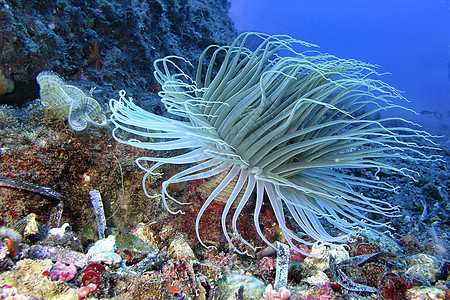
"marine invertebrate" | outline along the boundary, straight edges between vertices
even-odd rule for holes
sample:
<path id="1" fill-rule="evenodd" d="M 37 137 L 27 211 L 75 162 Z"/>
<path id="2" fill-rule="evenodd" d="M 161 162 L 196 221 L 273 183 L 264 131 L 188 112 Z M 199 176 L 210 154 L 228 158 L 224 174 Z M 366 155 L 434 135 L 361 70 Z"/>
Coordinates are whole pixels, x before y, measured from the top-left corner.
<path id="1" fill-rule="evenodd" d="M 102 280 L 102 278 L 101 274 L 106 271 L 106 269 L 103 265 L 96 263 L 91 263 L 87 266 L 81 272 L 82 276 L 81 281 L 82 286 L 87 286 L 87 285 L 92 283 L 97 284 Z"/>
<path id="2" fill-rule="evenodd" d="M 84 299 L 86 298 L 97 289 L 97 286 L 93 283 L 89 283 L 88 285 L 79 287 L 75 292 L 77 295 L 79 299 Z"/>
<path id="3" fill-rule="evenodd" d="M 268 284 L 263 294 L 263 297 L 259 300 L 280 300 L 289 299 L 291 295 L 289 290 L 284 287 L 280 287 L 278 291 L 277 290 L 273 288 L 271 284 Z"/>
<path id="4" fill-rule="evenodd" d="M 91 56 L 86 60 L 85 61 L 85 65 L 88 65 L 92 63 L 95 63 L 95 70 L 98 71 L 100 70 L 100 54 L 97 39 L 95 39 L 94 42 L 94 47 L 93 49 L 90 45 L 89 48 L 89 50 L 91 54 Z"/>
<path id="5" fill-rule="evenodd" d="M 52 267 L 48 274 L 47 274 L 53 282 L 57 280 L 67 282 L 73 279 L 74 278 L 77 271 L 76 266 L 73 264 L 66 265 L 65 263 L 60 263 L 62 262 L 57 261 Z"/>
<path id="6" fill-rule="evenodd" d="M 289 268 L 290 256 L 290 251 L 289 246 L 281 243 L 277 242 L 277 249 L 276 270 L 276 274 L 274 286 L 275 289 L 279 289 L 279 288 L 287 286 Z"/>
<path id="7" fill-rule="evenodd" d="M 168 211 L 174 214 L 182 212 L 169 206 L 168 199 L 179 205 L 187 204 L 176 199 L 166 190 L 169 184 L 207 178 L 224 173 L 224 178 L 206 200 L 197 216 L 195 224 L 198 240 L 204 245 L 198 233 L 201 217 L 219 193 L 233 183 L 221 220 L 223 233 L 230 244 L 238 240 L 254 250 L 253 246 L 241 237 L 237 228 L 237 220 L 245 205 L 251 202 L 254 207 L 254 224 L 259 235 L 264 242 L 275 248 L 274 243 L 265 237 L 259 226 L 259 216 L 264 201 L 270 202 L 287 243 L 297 251 L 305 254 L 296 244 L 310 245 L 315 242 L 333 243 L 346 241 L 350 235 L 361 230 L 378 230 L 386 227 L 386 219 L 395 215 L 395 208 L 385 201 L 367 196 L 366 190 L 394 191 L 396 187 L 380 180 L 377 175 L 381 169 L 413 178 L 414 171 L 391 164 L 382 158 L 416 161 L 432 159 L 422 153 L 422 144 L 430 142 L 430 135 L 413 127 L 412 123 L 397 117 L 374 118 L 377 113 L 398 107 L 392 100 L 403 97 L 398 91 L 373 76 L 379 75 L 372 65 L 353 60 L 346 60 L 312 51 L 301 53 L 293 48 L 314 46 L 285 36 L 272 36 L 255 33 L 243 33 L 229 46 L 208 46 L 201 55 L 194 76 L 190 75 L 192 64 L 181 57 L 170 56 L 154 61 L 154 74 L 163 89 L 159 94 L 168 112 L 185 120 L 181 121 L 152 114 L 140 108 L 121 90 L 119 100 L 110 99 L 111 120 L 116 126 L 112 133 L 116 140 L 135 147 L 158 151 L 181 149 L 184 153 L 168 157 L 139 157 L 136 162 L 146 173 L 143 178 L 144 191 L 149 198 L 155 197 L 146 190 L 145 183 L 149 176 L 158 175 L 157 170 L 165 164 L 187 164 L 187 169 L 172 176 L 162 183 L 161 198 Z M 371 171 L 369 177 L 353 175 L 353 169 L 365 169 Z M 331 224 L 343 234 L 334 236 L 327 228 Z M 232 214 L 231 224 L 227 224 L 226 216 Z M 286 217 L 291 218 L 291 229 L 286 224 Z M 243 196 L 237 196 L 242 189 Z"/>
<path id="8" fill-rule="evenodd" d="M 13 229 L 8 228 L 4 226 L 0 227 L 0 242 L 1 240 L 0 249 L 0 261 L 1 261 L 8 255 L 11 257 L 15 257 L 17 254 L 18 247 L 22 239 L 22 237 L 18 232 Z"/>
<path id="9" fill-rule="evenodd" d="M 40 186 L 38 185 L 17 179 L 11 178 L 4 176 L 0 176 L 0 187 L 7 187 L 16 189 L 20 190 L 24 190 L 35 193 L 40 194 L 47 197 L 53 198 L 58 200 L 62 200 L 64 197 L 60 194 L 49 188 Z"/>
<path id="10" fill-rule="evenodd" d="M 37 75 L 36 80 L 40 87 L 40 99 L 47 112 L 57 118 L 62 119 L 68 118 L 69 125 L 73 130 L 80 131 L 84 130 L 87 126 L 89 124 L 97 126 L 102 126 L 106 125 L 106 118 L 98 102 L 93 98 L 88 96 L 81 90 L 74 86 L 65 84 L 62 78 L 57 74 L 51 71 L 43 71 Z"/>
<path id="11" fill-rule="evenodd" d="M 105 215 L 104 211 L 103 204 L 100 193 L 98 190 L 91 190 L 89 193 L 90 198 L 92 205 L 93 206 L 96 219 L 98 234 L 99 240 L 105 239 L 106 221 Z"/>

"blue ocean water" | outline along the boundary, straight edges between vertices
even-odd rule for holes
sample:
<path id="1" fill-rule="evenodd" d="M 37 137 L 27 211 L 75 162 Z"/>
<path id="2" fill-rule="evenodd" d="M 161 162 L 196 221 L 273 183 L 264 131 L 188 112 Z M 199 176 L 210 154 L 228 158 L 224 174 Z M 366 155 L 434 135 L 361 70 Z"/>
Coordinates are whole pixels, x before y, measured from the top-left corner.
<path id="1" fill-rule="evenodd" d="M 412 102 L 406 105 L 421 114 L 416 117 L 420 123 L 450 125 L 450 0 L 381 0 L 373 1 L 351 0 L 281 0 L 277 1 L 259 0 L 231 0 L 230 14 L 238 31 L 257 31 L 273 34 L 287 34 L 295 38 L 320 45 L 320 51 L 332 54 L 342 58 L 352 58 L 379 65 L 378 71 L 391 73 L 381 79 L 403 92 L 404 96 Z"/>

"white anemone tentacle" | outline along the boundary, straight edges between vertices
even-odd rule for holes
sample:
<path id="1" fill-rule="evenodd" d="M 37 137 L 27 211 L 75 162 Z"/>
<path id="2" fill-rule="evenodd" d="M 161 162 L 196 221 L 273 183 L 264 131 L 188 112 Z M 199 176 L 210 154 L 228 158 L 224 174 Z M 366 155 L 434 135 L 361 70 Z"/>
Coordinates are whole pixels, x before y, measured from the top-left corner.
<path id="1" fill-rule="evenodd" d="M 365 230 L 388 229 L 388 219 L 397 215 L 397 209 L 384 199 L 377 199 L 371 191 L 395 192 L 399 187 L 381 180 L 377 175 L 382 169 L 414 180 L 418 173 L 413 169 L 415 162 L 439 161 L 440 157 L 423 153 L 437 148 L 433 136 L 422 130 L 415 123 L 399 117 L 378 118 L 378 114 L 397 108 L 412 111 L 394 102 L 405 99 L 400 92 L 377 78 L 380 74 L 375 70 L 376 66 L 355 60 L 342 59 L 315 51 L 298 52 L 297 47 L 316 47 L 311 44 L 280 35 L 273 36 L 259 33 L 242 33 L 228 46 L 211 45 L 203 51 L 196 66 L 182 57 L 168 56 L 154 62 L 154 76 L 163 89 L 158 94 L 169 115 L 175 115 L 179 120 L 156 115 L 137 106 L 123 91 L 119 92 L 119 100 L 110 99 L 114 138 L 121 143 L 151 151 L 149 155 L 136 159 L 136 163 L 145 173 L 142 184 L 146 195 L 151 198 L 157 196 L 161 198 L 166 209 L 173 214 L 182 212 L 171 207 L 188 204 L 170 194 L 168 188 L 169 184 L 209 178 L 224 172 L 228 172 L 202 205 L 195 222 L 195 231 L 201 244 L 205 246 L 200 236 L 201 217 L 206 217 L 206 210 L 223 190 L 230 191 L 220 221 L 223 233 L 231 249 L 239 253 L 246 253 L 239 246 L 255 251 L 256 247 L 249 242 L 248 232 L 238 232 L 238 219 L 246 207 L 253 207 L 253 225 L 262 242 L 275 248 L 275 241 L 260 228 L 262 206 L 269 202 L 287 243 L 298 251 L 304 253 L 298 245 L 311 245 L 318 242 L 327 244 L 345 242 L 353 235 Z M 161 176 L 160 169 L 167 164 L 187 165 L 185 169 L 162 182 L 161 194 L 152 196 L 145 182 L 152 176 Z M 411 162 L 410 168 L 399 166 L 395 161 Z M 226 218 L 232 213 L 230 233 Z M 330 226 L 338 230 L 340 234 L 331 234 Z"/>

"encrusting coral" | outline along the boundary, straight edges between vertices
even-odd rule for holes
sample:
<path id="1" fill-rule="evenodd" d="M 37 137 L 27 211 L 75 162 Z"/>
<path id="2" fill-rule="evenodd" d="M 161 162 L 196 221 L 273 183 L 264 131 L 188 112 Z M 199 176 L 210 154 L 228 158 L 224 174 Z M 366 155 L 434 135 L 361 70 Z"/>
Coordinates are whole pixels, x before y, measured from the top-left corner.
<path id="1" fill-rule="evenodd" d="M 181 212 L 168 205 L 167 198 L 180 205 L 188 204 L 175 199 L 167 190 L 169 184 L 207 178 L 229 171 L 205 201 L 196 218 L 195 226 L 198 239 L 203 245 L 198 229 L 202 215 L 218 194 L 228 186 L 233 185 L 222 214 L 221 223 L 224 235 L 233 248 L 237 241 L 255 250 L 251 244 L 242 238 L 237 228 L 237 221 L 244 207 L 252 203 L 254 210 L 254 223 L 257 232 L 264 242 L 274 247 L 274 243 L 265 237 L 259 226 L 259 217 L 264 200 L 269 201 L 288 244 L 299 252 L 303 252 L 296 244 L 310 245 L 316 242 L 331 243 L 346 241 L 349 236 L 362 230 L 374 230 L 386 228 L 386 219 L 396 215 L 396 210 L 388 202 L 368 196 L 367 190 L 394 191 L 396 187 L 379 179 L 377 173 L 382 170 L 413 178 L 416 173 L 412 170 L 389 163 L 386 158 L 413 162 L 437 160 L 422 153 L 422 149 L 435 147 L 429 134 L 415 128 L 415 124 L 398 117 L 376 117 L 380 112 L 400 107 L 392 100 L 403 99 L 398 91 L 374 77 L 379 75 L 371 65 L 359 61 L 342 59 L 326 54 L 311 51 L 300 53 L 293 49 L 297 46 L 313 47 L 313 45 L 284 36 L 273 36 L 256 33 L 243 33 L 229 46 L 208 46 L 201 55 L 196 70 L 192 64 L 181 57 L 170 56 L 154 61 L 154 74 L 162 89 L 159 93 L 168 112 L 185 120 L 181 121 L 162 117 L 141 109 L 121 90 L 119 100 L 111 100 L 112 121 L 116 127 L 113 131 L 114 138 L 125 144 L 154 151 L 183 150 L 182 154 L 169 157 L 141 157 L 136 160 L 138 166 L 146 172 L 143 179 L 145 193 L 151 198 L 156 196 L 146 192 L 145 181 L 151 176 L 158 175 L 157 170 L 166 163 L 188 165 L 187 169 L 175 174 L 162 183 L 161 197 L 168 211 L 174 214 Z M 363 177 L 350 172 L 355 168 L 368 170 Z M 336 228 L 342 235 L 330 234 L 329 225 Z M 231 224 L 227 224 L 227 214 L 232 214 Z M 285 223 L 289 216 L 291 227 Z M 190 76 L 192 67 L 196 75 Z"/>

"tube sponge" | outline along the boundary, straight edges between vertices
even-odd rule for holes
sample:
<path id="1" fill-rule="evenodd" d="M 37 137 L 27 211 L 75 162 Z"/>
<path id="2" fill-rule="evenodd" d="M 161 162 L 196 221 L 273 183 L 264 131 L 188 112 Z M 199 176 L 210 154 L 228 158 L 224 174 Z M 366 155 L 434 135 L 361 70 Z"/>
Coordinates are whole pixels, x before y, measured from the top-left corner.
<path id="1" fill-rule="evenodd" d="M 51 71 L 43 71 L 37 75 L 36 80 L 40 87 L 40 97 L 42 105 L 46 108 L 47 113 L 59 119 L 68 119 L 69 125 L 73 130 L 80 131 L 84 130 L 88 124 L 99 126 L 103 126 L 106 125 L 106 118 L 98 102 L 93 98 L 88 96 L 80 89 L 71 85 L 65 84 L 62 78 L 57 74 Z"/>

